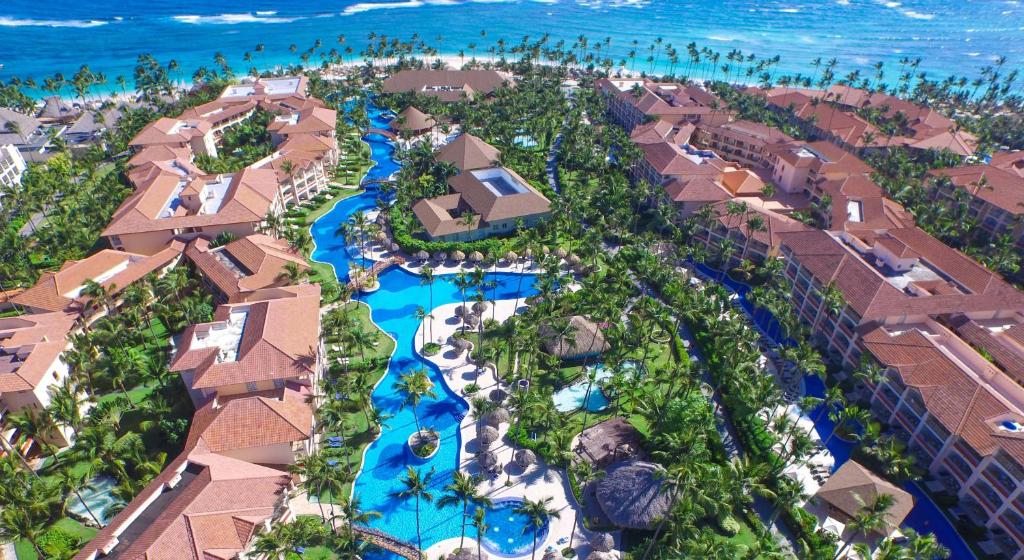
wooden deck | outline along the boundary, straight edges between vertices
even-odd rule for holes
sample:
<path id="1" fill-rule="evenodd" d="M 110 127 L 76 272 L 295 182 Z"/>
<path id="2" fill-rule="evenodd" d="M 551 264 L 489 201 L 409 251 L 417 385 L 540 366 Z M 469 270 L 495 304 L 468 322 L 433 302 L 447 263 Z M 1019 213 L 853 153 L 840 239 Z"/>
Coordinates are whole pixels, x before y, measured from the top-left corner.
<path id="1" fill-rule="evenodd" d="M 403 557 L 409 560 L 421 560 L 421 555 L 419 549 L 411 543 L 404 541 L 373 528 L 356 525 L 354 530 L 358 537 L 365 542 Z"/>

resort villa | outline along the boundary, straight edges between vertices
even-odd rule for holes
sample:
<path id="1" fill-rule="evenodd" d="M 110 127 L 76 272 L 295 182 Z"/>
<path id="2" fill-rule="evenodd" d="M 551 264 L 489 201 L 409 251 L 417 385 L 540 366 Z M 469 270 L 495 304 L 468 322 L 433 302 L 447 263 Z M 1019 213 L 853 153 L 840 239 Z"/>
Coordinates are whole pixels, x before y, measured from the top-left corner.
<path id="1" fill-rule="evenodd" d="M 711 220 L 707 223 L 699 223 L 694 235 L 694 241 L 702 243 L 713 255 L 720 252 L 725 241 L 729 240 L 734 250 L 729 259 L 730 265 L 737 265 L 745 259 L 762 264 L 767 258 L 778 256 L 783 233 L 807 231 L 811 228 L 795 218 L 769 210 L 763 207 L 759 199 L 740 198 L 735 201 L 722 201 L 711 204 Z"/>
<path id="2" fill-rule="evenodd" d="M 310 269 L 304 257 L 284 240 L 277 239 L 261 234 L 253 234 L 218 247 L 211 247 L 211 240 L 205 237 L 196 238 L 188 244 L 184 253 L 200 274 L 206 285 L 220 303 L 238 302 L 250 296 L 253 292 L 265 288 L 286 286 L 292 283 L 286 275 L 286 267 L 290 262 L 300 273 Z"/>
<path id="3" fill-rule="evenodd" d="M 511 233 L 521 224 L 525 227 L 532 227 L 550 215 L 550 203 L 546 197 L 511 169 L 496 165 L 500 155 L 498 150 L 473 135 L 464 134 L 440 150 L 435 156 L 437 160 L 450 162 L 461 172 L 447 179 L 453 194 L 417 201 L 411 209 L 422 225 L 429 239 L 435 241 L 464 241 Z"/>
<path id="4" fill-rule="evenodd" d="M 263 289 L 252 292 L 239 301 L 218 306 L 212 322 L 188 326 L 180 337 L 180 342 L 170 366 L 171 372 L 180 372 L 194 402 L 198 407 L 212 399 L 282 389 L 289 386 L 306 387 L 315 394 L 324 368 L 322 343 L 320 339 L 320 288 L 315 283 L 295 286 Z"/>
<path id="5" fill-rule="evenodd" d="M 770 171 L 772 158 L 767 147 L 793 142 L 792 138 L 776 128 L 760 123 L 744 120 L 711 124 L 702 123 L 696 127 L 695 144 L 700 147 L 713 150 L 721 157 L 734 161 L 747 167 L 765 172 Z"/>
<path id="6" fill-rule="evenodd" d="M 69 345 L 67 337 L 75 325 L 76 315 L 60 312 L 53 312 L 0 318 L 0 453 L 6 454 L 23 440 L 18 451 L 22 456 L 31 456 L 35 440 L 20 433 L 18 429 L 7 424 L 7 415 L 27 409 L 39 412 L 51 403 L 50 389 L 68 376 L 68 367 L 60 358 Z M 46 443 L 62 448 L 71 442 L 72 431 L 65 425 L 48 437 Z"/>
<path id="7" fill-rule="evenodd" d="M 954 201 L 962 195 L 969 201 L 969 211 L 980 227 L 992 236 L 1011 235 L 1019 247 L 1024 248 L 1024 228 L 1020 219 L 1024 214 L 1024 152 L 1006 152 L 993 155 L 990 162 L 986 164 L 931 170 L 928 184 L 934 196 L 941 200 Z"/>
<path id="8" fill-rule="evenodd" d="M 727 122 L 731 117 L 724 102 L 712 94 L 701 88 L 677 83 L 661 83 L 645 79 L 617 79 L 603 78 L 596 81 L 595 86 L 609 101 L 609 113 L 613 120 L 628 132 L 632 132 L 635 127 L 651 120 L 664 120 L 674 125 L 682 125 L 686 123 L 714 123 Z"/>
<path id="9" fill-rule="evenodd" d="M 430 132 L 437 124 L 436 120 L 431 116 L 412 106 L 409 106 L 398 114 L 394 120 L 390 123 L 390 129 L 401 137 L 412 136 L 418 136 Z"/>
<path id="10" fill-rule="evenodd" d="M 433 97 L 444 102 L 453 102 L 463 100 L 479 100 L 489 95 L 499 88 L 511 85 L 511 79 L 506 75 L 494 70 L 401 70 L 383 80 L 382 89 L 385 93 L 411 93 Z"/>
<path id="11" fill-rule="evenodd" d="M 12 190 L 20 184 L 22 176 L 27 168 L 26 162 L 20 153 L 13 144 L 0 144 L 0 191 Z M 3 194 L 0 194 L 0 208 L 2 208 L 3 202 Z"/>
<path id="12" fill-rule="evenodd" d="M 832 532 L 841 538 L 843 542 L 862 539 L 855 530 L 846 528 L 856 517 L 864 506 L 872 504 L 879 496 L 886 495 L 893 497 L 893 505 L 888 509 L 882 526 L 871 531 L 871 540 L 889 537 L 902 523 L 913 507 L 914 500 L 911 494 L 875 474 L 855 461 L 850 459 L 831 475 L 825 484 L 820 487 L 806 507 L 818 520 L 824 531 Z"/>

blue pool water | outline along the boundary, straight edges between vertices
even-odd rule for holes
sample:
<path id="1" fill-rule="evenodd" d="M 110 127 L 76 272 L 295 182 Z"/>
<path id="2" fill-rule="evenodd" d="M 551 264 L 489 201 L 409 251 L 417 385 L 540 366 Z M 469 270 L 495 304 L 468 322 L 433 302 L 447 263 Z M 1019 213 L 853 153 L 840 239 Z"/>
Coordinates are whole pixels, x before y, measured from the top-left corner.
<path id="1" fill-rule="evenodd" d="M 538 528 L 531 526 L 528 516 L 514 511 L 524 503 L 519 499 L 496 500 L 485 516 L 485 521 L 488 527 L 487 533 L 483 539 L 483 547 L 487 552 L 500 556 L 515 557 L 525 555 L 531 552 L 535 536 L 537 543 L 542 543 L 546 539 L 548 531 L 548 523 Z"/>
<path id="2" fill-rule="evenodd" d="M 586 376 L 579 381 L 560 390 L 553 395 L 553 399 L 556 409 L 561 412 L 570 412 L 585 409 L 590 412 L 598 412 L 607 408 L 611 403 L 600 387 L 600 383 L 612 376 L 611 371 L 599 364 L 595 369 L 595 381 L 591 388 L 588 396 L 588 387 L 590 383 Z"/>
<path id="3" fill-rule="evenodd" d="M 105 475 L 100 475 L 93 479 L 90 487 L 83 489 L 79 492 L 85 504 L 73 495 L 68 504 L 68 510 L 82 519 L 91 520 L 90 511 L 101 522 L 105 524 L 114 516 L 107 514 L 108 509 L 119 501 L 113 495 L 113 490 L 116 485 L 116 480 L 112 477 Z"/>
<path id="4" fill-rule="evenodd" d="M 933 533 L 942 545 L 950 550 L 950 558 L 959 560 L 976 558 L 973 552 L 938 506 L 913 482 L 908 481 L 902 484 L 903 488 L 914 496 L 915 502 L 914 507 L 904 521 L 903 526 L 910 527 L 921 533 Z M 770 312 L 755 308 L 746 298 L 750 287 L 726 277 L 721 283 L 731 292 L 739 295 L 740 306 L 752 317 L 759 330 L 778 344 L 793 344 L 792 340 L 783 339 L 779 325 Z M 838 437 L 832 437 L 828 444 L 828 449 L 835 459 L 834 470 L 849 460 L 855 445 Z M 809 415 L 814 421 L 816 430 L 823 441 L 831 434 L 835 424 L 822 409 L 822 404 Z M 805 394 L 821 398 L 825 396 L 825 385 L 821 379 L 815 376 L 804 376 Z M 716 279 L 720 277 L 718 272 L 702 264 L 697 264 L 696 269 L 706 277 Z"/>
<path id="5" fill-rule="evenodd" d="M 402 502 L 392 496 L 402 488 L 401 479 L 409 465 L 425 473 L 434 471 L 431 488 L 436 500 L 442 495 L 457 465 L 461 439 L 458 427 L 469 408 L 467 402 L 450 390 L 438 369 L 415 352 L 414 341 L 419 322 L 415 317 L 416 309 L 432 299 L 435 306 L 462 301 L 462 296 L 453 283 L 454 275 L 437 275 L 433 287 L 421 285 L 419 276 L 394 266 L 379 276 L 380 289 L 364 297 L 375 323 L 396 340 L 397 344 L 387 372 L 371 395 L 374 407 L 391 416 L 378 439 L 367 447 L 363 468 L 354 483 L 354 493 L 359 495 L 364 510 L 375 510 L 382 514 L 372 525 L 398 538 L 411 542 L 416 542 L 415 502 Z M 377 191 L 370 187 L 366 192 L 340 201 L 310 229 L 317 246 L 312 255 L 315 259 L 332 264 L 340 281 L 346 281 L 352 257 L 343 239 L 335 236 L 335 231 L 357 211 L 367 211 L 375 206 Z M 402 407 L 403 398 L 393 387 L 402 374 L 419 368 L 426 370 L 434 384 L 435 398 L 424 398 L 417 410 L 421 424 L 435 429 L 441 436 L 440 450 L 430 459 L 415 458 L 406 446 L 407 439 L 416 430 L 413 409 Z M 441 508 L 422 502 L 420 519 L 424 549 L 442 540 L 459 536 L 461 529 L 461 508 Z M 532 275 L 499 273 L 486 275 L 496 283 L 494 299 L 524 298 L 535 294 Z M 375 163 L 366 179 L 387 177 L 399 168 L 394 158 L 394 146 L 384 136 L 370 135 L 363 138 L 370 145 Z M 384 125 L 391 116 L 370 101 L 367 108 L 375 128 Z M 391 557 L 379 551 L 366 557 L 378 560 Z M 471 527 L 466 538 L 476 538 Z"/>

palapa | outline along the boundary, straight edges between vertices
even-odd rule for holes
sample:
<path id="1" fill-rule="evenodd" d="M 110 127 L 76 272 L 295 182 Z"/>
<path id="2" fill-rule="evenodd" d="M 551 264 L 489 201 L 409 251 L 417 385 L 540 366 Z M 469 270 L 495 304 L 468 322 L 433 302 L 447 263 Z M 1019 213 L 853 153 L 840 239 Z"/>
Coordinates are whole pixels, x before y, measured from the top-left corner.
<path id="1" fill-rule="evenodd" d="M 518 255 L 514 252 L 512 251 L 508 251 L 505 255 L 505 260 L 511 263 L 518 259 Z"/>
<path id="2" fill-rule="evenodd" d="M 482 443 L 489 444 L 499 440 L 499 431 L 493 426 L 486 424 L 478 426 L 478 440 Z"/>
<path id="3" fill-rule="evenodd" d="M 669 512 L 672 501 L 672 493 L 663 491 L 663 468 L 656 464 L 638 461 L 617 464 L 611 467 L 604 478 L 597 482 L 596 491 L 597 502 L 609 520 L 618 527 L 642 530 L 650 529 Z"/>
<path id="4" fill-rule="evenodd" d="M 425 250 L 421 250 L 417 252 L 415 256 L 417 260 L 423 261 L 427 261 L 429 259 L 429 255 Z"/>
<path id="5" fill-rule="evenodd" d="M 561 258 L 565 258 L 567 255 L 567 251 L 560 247 L 556 249 L 555 254 L 557 257 Z"/>
<path id="6" fill-rule="evenodd" d="M 489 556 L 485 553 L 481 551 L 478 556 L 477 551 L 469 547 L 465 547 L 456 550 L 447 557 L 448 560 L 489 560 Z"/>
<path id="7" fill-rule="evenodd" d="M 477 455 L 477 460 L 479 465 L 486 470 L 490 470 L 498 465 L 498 459 L 496 454 L 492 451 L 489 450 Z"/>
<path id="8" fill-rule="evenodd" d="M 517 465 L 524 468 L 534 464 L 538 461 L 536 455 L 531 449 L 518 449 L 515 454 L 514 459 Z"/>
<path id="9" fill-rule="evenodd" d="M 483 260 L 484 258 L 483 254 L 478 251 L 474 251 L 469 254 L 469 259 L 474 262 L 479 262 Z"/>
<path id="10" fill-rule="evenodd" d="M 596 551 L 609 552 L 614 549 L 614 538 L 609 533 L 597 533 L 590 540 L 591 547 Z"/>
<path id="11" fill-rule="evenodd" d="M 451 253 L 451 256 L 452 260 L 457 261 L 462 261 L 466 258 L 465 253 L 459 250 L 456 250 Z"/>
<path id="12" fill-rule="evenodd" d="M 604 551 L 600 551 L 594 550 L 587 556 L 587 560 L 617 560 L 616 556 L 609 552 Z"/>
<path id="13" fill-rule="evenodd" d="M 488 307 L 488 302 L 479 301 L 474 303 L 472 307 L 473 311 L 477 314 L 481 314 L 486 311 L 487 311 Z"/>

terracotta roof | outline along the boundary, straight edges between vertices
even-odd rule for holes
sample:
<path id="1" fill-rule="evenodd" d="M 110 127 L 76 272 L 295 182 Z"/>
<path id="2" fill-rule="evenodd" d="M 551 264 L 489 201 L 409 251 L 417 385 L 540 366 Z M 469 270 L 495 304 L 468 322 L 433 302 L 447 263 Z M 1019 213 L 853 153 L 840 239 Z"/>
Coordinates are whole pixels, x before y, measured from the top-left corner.
<path id="1" fill-rule="evenodd" d="M 736 199 L 731 204 L 741 204 L 745 209 L 744 213 L 731 215 L 727 212 L 730 206 L 730 201 L 725 201 L 714 204 L 712 208 L 718 222 L 729 230 L 738 230 L 746 239 L 752 235 L 754 239 L 770 247 L 778 247 L 782 241 L 781 235 L 790 232 L 801 232 L 812 229 L 798 220 L 748 203 L 742 199 Z M 764 229 L 752 229 L 750 225 L 754 216 L 760 217 Z"/>
<path id="2" fill-rule="evenodd" d="M 277 239 L 261 234 L 253 234 L 231 242 L 222 247 L 211 249 L 209 240 L 203 237 L 199 237 L 188 244 L 185 254 L 194 264 L 201 273 L 232 301 L 240 292 L 253 291 L 261 288 L 286 285 L 287 281 L 282 275 L 287 263 L 293 263 L 303 270 L 310 268 L 304 258 L 291 248 L 287 241 Z"/>
<path id="3" fill-rule="evenodd" d="M 732 136 L 739 135 L 745 137 L 748 142 L 754 141 L 765 144 L 776 144 L 794 142 L 793 138 L 774 127 L 748 120 L 738 120 L 719 124 L 701 124 L 701 128 L 708 132 L 717 132 Z"/>
<path id="4" fill-rule="evenodd" d="M 881 188 L 866 174 L 857 174 L 834 180 L 822 182 L 818 186 L 823 192 L 831 197 L 831 230 L 854 230 L 863 229 L 874 230 L 910 227 L 914 225 L 913 216 L 900 205 L 887 199 Z M 850 209 L 851 203 L 855 203 L 859 209 L 859 219 L 855 220 Z"/>
<path id="5" fill-rule="evenodd" d="M 930 175 L 937 177 L 947 177 L 955 187 L 965 190 L 973 196 L 1014 215 L 1024 214 L 1024 175 L 1019 175 L 1013 171 L 997 167 L 991 165 L 977 165 L 931 170 Z"/>
<path id="6" fill-rule="evenodd" d="M 193 138 L 204 135 L 212 130 L 210 122 L 203 120 L 186 120 L 164 117 L 147 125 L 130 141 L 129 146 L 140 147 L 160 145 L 187 147 Z"/>
<path id="7" fill-rule="evenodd" d="M 190 326 L 181 334 L 181 345 L 171 364 L 170 370 L 175 372 L 195 370 L 192 389 L 206 389 L 235 384 L 278 379 L 309 377 L 315 374 L 320 332 L 320 286 L 313 284 L 305 284 L 297 286 L 277 288 L 272 299 L 251 300 L 218 306 L 214 322 Z M 221 348 L 215 345 L 205 346 L 201 342 L 204 333 L 223 329 L 232 311 L 246 313 L 233 360 L 218 361 Z M 253 296 L 262 295 L 258 290 Z"/>
<path id="8" fill-rule="evenodd" d="M 706 177 L 696 177 L 691 179 L 674 179 L 665 186 L 666 193 L 670 200 L 681 203 L 708 203 L 729 200 L 733 197 L 725 188 L 712 178 Z"/>
<path id="9" fill-rule="evenodd" d="M 308 440 L 313 430 L 313 410 L 306 401 L 307 394 L 288 387 L 265 394 L 249 394 L 230 397 L 219 397 L 210 401 L 195 412 L 186 445 L 190 449 L 200 444 L 208 451 L 218 453 Z"/>
<path id="10" fill-rule="evenodd" d="M 480 226 L 480 215 L 474 213 L 463 200 L 462 195 L 457 193 L 417 201 L 412 208 L 413 212 L 429 235 L 433 237 L 443 236 L 475 230 Z M 471 217 L 469 224 L 461 222 L 468 213 Z"/>
<path id="11" fill-rule="evenodd" d="M 400 113 L 397 116 L 390 124 L 391 128 L 398 130 L 416 131 L 428 129 L 436 126 L 437 122 L 433 117 L 421 111 L 415 107 L 409 106 Z"/>
<path id="12" fill-rule="evenodd" d="M 461 171 L 493 167 L 500 159 L 500 151 L 478 137 L 468 133 L 463 133 L 454 140 L 443 147 L 435 154 L 436 161 L 443 161 L 451 163 Z"/>
<path id="13" fill-rule="evenodd" d="M 383 81 L 382 88 L 385 93 L 415 92 L 419 94 L 434 96 L 444 101 L 457 101 L 464 96 L 472 100 L 477 92 L 486 95 L 509 83 L 508 79 L 499 72 L 491 70 L 402 70 L 390 76 Z"/>
<path id="14" fill-rule="evenodd" d="M 14 303 L 30 308 L 51 311 L 63 311 L 82 312 L 90 298 L 73 292 L 80 291 L 86 281 L 103 278 L 100 284 L 114 295 L 151 273 L 164 268 L 177 261 L 184 247 L 183 243 L 175 241 L 162 251 L 150 256 L 105 249 L 81 260 L 66 261 L 59 271 L 44 273 L 33 286 L 12 299 Z"/>
<path id="15" fill-rule="evenodd" d="M 256 109 L 257 103 L 252 100 L 230 102 L 221 99 L 217 99 L 207 103 L 187 109 L 178 118 L 184 120 L 200 120 L 208 122 L 213 126 L 220 126 Z"/>
<path id="16" fill-rule="evenodd" d="M 491 222 L 542 214 L 550 212 L 550 201 L 513 170 L 502 167 L 498 169 L 506 173 L 520 186 L 524 188 L 523 192 L 499 195 L 489 188 L 477 177 L 476 173 L 482 173 L 489 170 L 479 170 L 463 172 L 448 179 L 449 184 L 455 192 L 461 195 L 464 202 L 486 222 Z"/>
<path id="17" fill-rule="evenodd" d="M 284 135 L 288 135 L 304 133 L 330 133 L 334 131 L 336 126 L 336 111 L 322 107 L 313 107 L 297 112 L 297 119 L 294 123 L 287 117 L 275 119 L 269 123 L 268 130 Z M 294 113 L 291 118 L 295 117 Z"/>
<path id="18" fill-rule="evenodd" d="M 716 158 L 710 159 L 701 158 L 697 161 L 686 154 L 678 145 L 667 142 L 640 145 L 646 161 L 661 176 L 686 176 L 690 177 L 698 175 L 717 176 L 728 166 L 725 162 Z"/>
<path id="19" fill-rule="evenodd" d="M 0 318 L 0 393 L 34 390 L 67 346 L 66 337 L 75 324 L 76 315 L 60 312 L 23 315 L 14 317 Z"/>
<path id="20" fill-rule="evenodd" d="M 895 498 L 895 502 L 889 510 L 885 519 L 886 529 L 880 533 L 887 535 L 899 526 L 915 505 L 912 495 L 868 470 L 855 461 L 849 460 L 840 467 L 819 489 L 815 495 L 816 499 L 825 502 L 843 513 L 848 519 L 854 517 L 864 505 L 870 505 L 880 494 L 886 494 Z"/>
<path id="21" fill-rule="evenodd" d="M 666 142 L 677 144 L 684 144 L 689 143 L 692 135 L 696 128 L 692 123 L 684 123 L 677 125 L 665 120 L 660 119 L 655 121 L 636 126 L 630 134 L 630 138 L 632 142 L 639 145 Z"/>
<path id="22" fill-rule="evenodd" d="M 991 156 L 989 165 L 1014 173 L 1020 177 L 1024 177 L 1024 151 L 1014 151 L 1012 152 L 1000 152 L 996 153 Z"/>
<path id="23" fill-rule="evenodd" d="M 816 173 L 829 179 L 839 179 L 847 176 L 872 173 L 873 169 L 864 162 L 854 155 L 829 142 L 824 141 L 808 142 L 795 141 L 790 143 L 769 145 L 766 150 L 795 167 L 813 169 Z"/>

